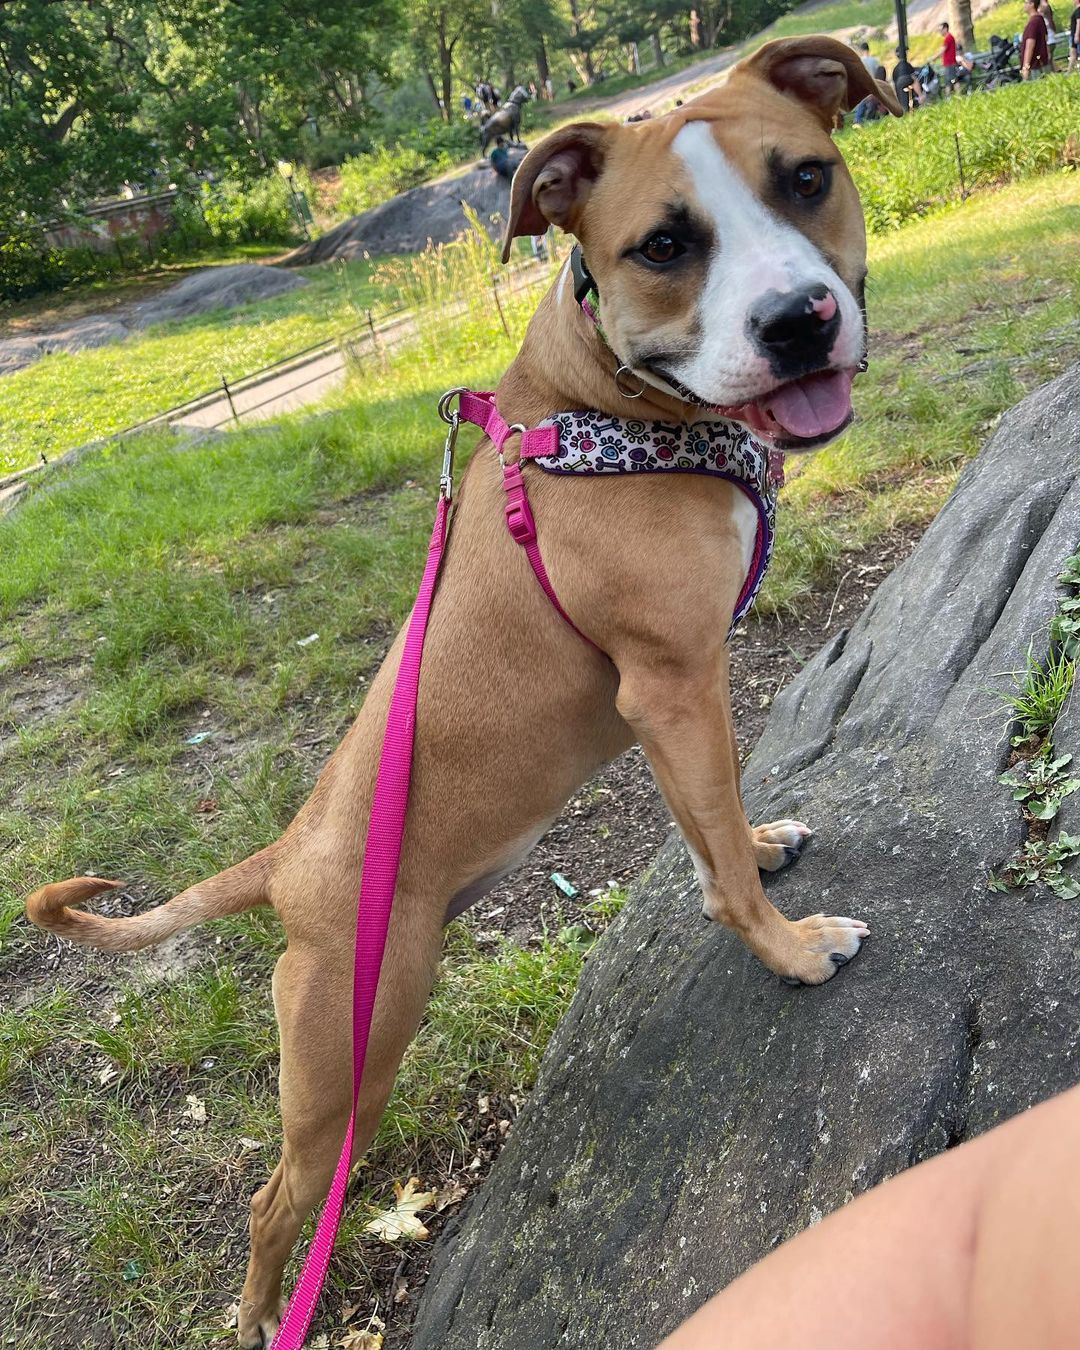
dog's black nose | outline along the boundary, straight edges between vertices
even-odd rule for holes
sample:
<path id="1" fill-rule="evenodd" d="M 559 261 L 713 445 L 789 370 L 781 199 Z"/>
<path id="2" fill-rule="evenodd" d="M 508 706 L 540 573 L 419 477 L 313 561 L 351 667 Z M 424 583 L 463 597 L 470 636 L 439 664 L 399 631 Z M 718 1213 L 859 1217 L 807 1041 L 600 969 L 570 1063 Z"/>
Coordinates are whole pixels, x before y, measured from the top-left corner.
<path id="1" fill-rule="evenodd" d="M 775 375 L 792 377 L 821 367 L 827 357 L 840 327 L 841 316 L 835 296 L 823 283 L 808 289 L 786 292 L 770 291 L 761 296 L 750 312 L 747 322 L 750 338 L 769 360 Z"/>

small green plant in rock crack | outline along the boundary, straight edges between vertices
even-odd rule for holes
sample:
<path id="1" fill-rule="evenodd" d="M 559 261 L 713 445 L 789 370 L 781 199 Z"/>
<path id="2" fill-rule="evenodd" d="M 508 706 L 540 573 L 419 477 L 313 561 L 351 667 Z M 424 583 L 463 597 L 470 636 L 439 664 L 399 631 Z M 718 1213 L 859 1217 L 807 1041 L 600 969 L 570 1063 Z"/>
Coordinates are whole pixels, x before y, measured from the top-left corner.
<path id="1" fill-rule="evenodd" d="M 1002 891 L 1024 887 L 1041 882 L 1062 899 L 1073 899 L 1080 895 L 1080 879 L 1064 872 L 1063 863 L 1080 855 L 1080 835 L 1071 835 L 1063 832 L 1054 840 L 1028 839 L 1015 856 L 1006 862 L 999 872 L 991 876 L 989 884 L 992 890 Z"/>
<path id="2" fill-rule="evenodd" d="M 1080 837 L 1063 832 L 1051 841 L 1048 837 L 1050 824 L 1056 817 L 1065 798 L 1080 788 L 1080 779 L 1069 775 L 1072 754 L 1054 755 L 1054 727 L 1072 691 L 1080 645 L 1080 552 L 1068 558 L 1058 579 L 1073 590 L 1058 606 L 1048 628 L 1051 650 L 1045 664 L 1036 659 L 1029 644 L 1025 670 L 1016 692 L 1003 696 L 1020 731 L 1011 737 L 1012 763 L 998 781 L 1013 789 L 1013 799 L 1021 804 L 1030 837 L 988 882 L 992 890 L 1004 891 L 1043 882 L 1062 900 L 1080 897 L 1080 881 L 1065 872 L 1062 864 L 1080 855 Z"/>
<path id="3" fill-rule="evenodd" d="M 1071 665 L 1080 653 L 1080 595 L 1075 595 L 1059 604 L 1057 613 L 1051 621 L 1049 629 L 1051 640 L 1058 645 L 1063 656 Z M 1080 553 L 1068 560 L 1059 578 L 1062 583 L 1080 589 Z"/>
<path id="4" fill-rule="evenodd" d="M 1013 800 L 1022 803 L 1025 812 L 1037 821 L 1051 821 L 1057 814 L 1063 800 L 1080 786 L 1080 779 L 1068 776 L 1068 766 L 1073 759 L 1070 753 L 1052 759 L 1045 748 L 1031 759 L 1021 760 L 999 778 L 999 782 L 1013 788 Z"/>
<path id="5" fill-rule="evenodd" d="M 1064 646 L 1056 647 L 1042 664 L 1034 655 L 1033 645 L 1029 645 L 1024 672 L 1019 678 L 1016 692 L 1001 695 L 1020 731 L 1011 738 L 1011 746 L 1037 748 L 1049 738 L 1055 723 L 1072 690 L 1075 674 L 1074 660 Z M 1061 609 L 1051 624 L 1051 635 L 1053 639 L 1053 626 L 1061 615 Z M 1062 604 L 1079 603 L 1069 600 Z"/>

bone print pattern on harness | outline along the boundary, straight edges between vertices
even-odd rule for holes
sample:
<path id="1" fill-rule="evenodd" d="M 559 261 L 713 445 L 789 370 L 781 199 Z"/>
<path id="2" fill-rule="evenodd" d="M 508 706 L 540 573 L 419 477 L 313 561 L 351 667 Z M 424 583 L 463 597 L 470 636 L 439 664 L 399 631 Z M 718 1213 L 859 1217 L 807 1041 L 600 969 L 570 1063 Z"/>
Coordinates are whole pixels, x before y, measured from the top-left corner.
<path id="1" fill-rule="evenodd" d="M 754 505 L 758 515 L 757 534 L 752 562 L 732 616 L 729 638 L 752 605 L 761 586 L 772 555 L 777 493 L 784 480 L 782 452 L 766 450 L 745 429 L 727 421 L 702 421 L 691 425 L 621 418 L 595 411 L 557 413 L 539 425 L 558 428 L 558 445 L 552 454 L 523 447 L 521 457 L 547 473 L 561 475 L 597 475 L 663 471 L 702 474 L 722 478 L 739 487 Z"/>

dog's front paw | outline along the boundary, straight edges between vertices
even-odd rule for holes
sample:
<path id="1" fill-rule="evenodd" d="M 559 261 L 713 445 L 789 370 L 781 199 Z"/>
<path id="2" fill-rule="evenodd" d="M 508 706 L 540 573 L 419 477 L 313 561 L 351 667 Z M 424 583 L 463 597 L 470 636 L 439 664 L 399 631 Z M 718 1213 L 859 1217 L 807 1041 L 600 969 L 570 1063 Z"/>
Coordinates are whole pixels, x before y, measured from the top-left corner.
<path id="1" fill-rule="evenodd" d="M 284 1313 L 287 1301 L 281 1297 L 275 1311 L 261 1312 L 241 1301 L 237 1319 L 237 1338 L 239 1350 L 268 1350 L 277 1334 L 281 1317 Z"/>
<path id="2" fill-rule="evenodd" d="M 828 917 L 821 913 L 790 924 L 797 947 L 781 972 L 787 982 L 814 985 L 826 982 L 858 953 L 862 942 L 869 936 L 869 929 L 863 921 L 845 917 Z"/>
<path id="3" fill-rule="evenodd" d="M 785 819 L 754 827 L 752 831 L 755 860 L 759 869 L 768 872 L 777 871 L 796 859 L 812 832 L 808 826 L 797 820 Z"/>

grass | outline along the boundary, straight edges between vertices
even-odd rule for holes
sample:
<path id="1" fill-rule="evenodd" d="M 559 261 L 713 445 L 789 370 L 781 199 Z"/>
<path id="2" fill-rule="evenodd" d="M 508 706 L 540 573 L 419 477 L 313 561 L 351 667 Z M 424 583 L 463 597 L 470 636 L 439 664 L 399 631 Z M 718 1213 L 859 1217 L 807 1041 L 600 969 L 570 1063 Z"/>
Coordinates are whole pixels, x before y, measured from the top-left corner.
<path id="1" fill-rule="evenodd" d="M 854 29 L 873 30 L 883 28 L 891 22 L 894 16 L 893 0 L 833 0 L 833 2 L 815 6 L 803 6 L 777 20 L 761 34 L 762 40 L 770 40 L 823 33 L 832 33 Z"/>
<path id="2" fill-rule="evenodd" d="M 211 925 L 164 957 L 62 956 L 20 918 L 22 896 L 43 879 L 90 870 L 129 877 L 139 902 L 155 901 L 269 842 L 289 820 L 355 710 L 396 626 L 410 606 L 430 522 L 441 440 L 434 402 L 451 379 L 489 388 L 516 348 L 533 301 L 521 295 L 506 303 L 510 340 L 491 322 L 480 291 L 473 308 L 450 323 L 425 320 L 417 342 L 342 391 L 323 415 L 185 448 L 163 434 L 128 442 L 53 474 L 0 527 L 0 985 L 0 1085 L 8 1127 L 0 1134 L 0 1289 L 19 1348 L 62 1350 L 91 1340 L 149 1347 L 216 1345 L 242 1270 L 246 1200 L 272 1163 L 277 1142 L 274 1035 L 267 978 L 281 943 L 274 920 L 261 915 Z M 801 463 L 783 497 L 777 556 L 761 604 L 783 610 L 834 578 L 840 548 L 868 547 L 883 530 L 926 522 L 1002 411 L 1080 354 L 1075 246 L 1080 176 L 1060 172 L 1004 189 L 871 241 L 872 369 L 857 386 L 858 425 L 840 443 Z M 369 1209 L 416 1169 L 425 1181 L 468 1145 L 478 1093 L 504 1099 L 527 1090 L 548 1035 L 570 996 L 588 943 L 574 914 L 525 949 L 487 940 L 460 924 L 449 939 L 443 977 L 364 1172 L 323 1328 L 333 1330 L 342 1304 L 362 1297 L 385 1254 L 358 1235 Z M 205 1105 L 206 1122 L 194 1119 L 190 1098 Z"/>
<path id="3" fill-rule="evenodd" d="M 970 192 L 1037 174 L 1066 163 L 1080 166 L 1080 80 L 1052 77 L 1026 85 L 1018 84 L 994 92 L 948 99 L 898 120 L 888 118 L 844 132 L 837 140 L 860 191 L 869 231 L 884 234 L 907 220 L 961 196 L 956 137 L 963 158 L 965 189 Z"/>
<path id="4" fill-rule="evenodd" d="M 998 780 L 1012 790 L 1013 800 L 1019 803 L 1026 836 L 1018 850 L 989 879 L 991 890 L 1012 890 L 1043 884 L 1062 900 L 1080 898 L 1080 879 L 1064 870 L 1063 864 L 1080 855 L 1080 837 L 1061 830 L 1053 840 L 1048 836 L 1064 800 L 1080 788 L 1080 778 L 1073 777 L 1072 754 L 1056 755 L 1054 744 L 1055 727 L 1073 692 L 1080 649 L 1080 552 L 1067 560 L 1059 579 L 1067 589 L 1049 623 L 1045 638 L 1049 651 L 1045 661 L 1036 657 L 1033 641 L 1028 650 L 1024 671 L 1016 676 L 1014 690 L 996 693 L 1009 711 L 1012 749 L 1008 770 Z"/>
<path id="5" fill-rule="evenodd" d="M 394 290 L 370 281 L 379 259 L 329 263 L 303 270 L 304 286 L 281 296 L 150 328 L 117 345 L 46 356 L 29 368 L 0 379 L 0 473 L 19 468 L 122 429 L 220 384 L 223 374 L 230 382 L 293 352 L 333 337 L 338 332 L 362 322 L 369 307 L 378 312 L 394 302 Z"/>

